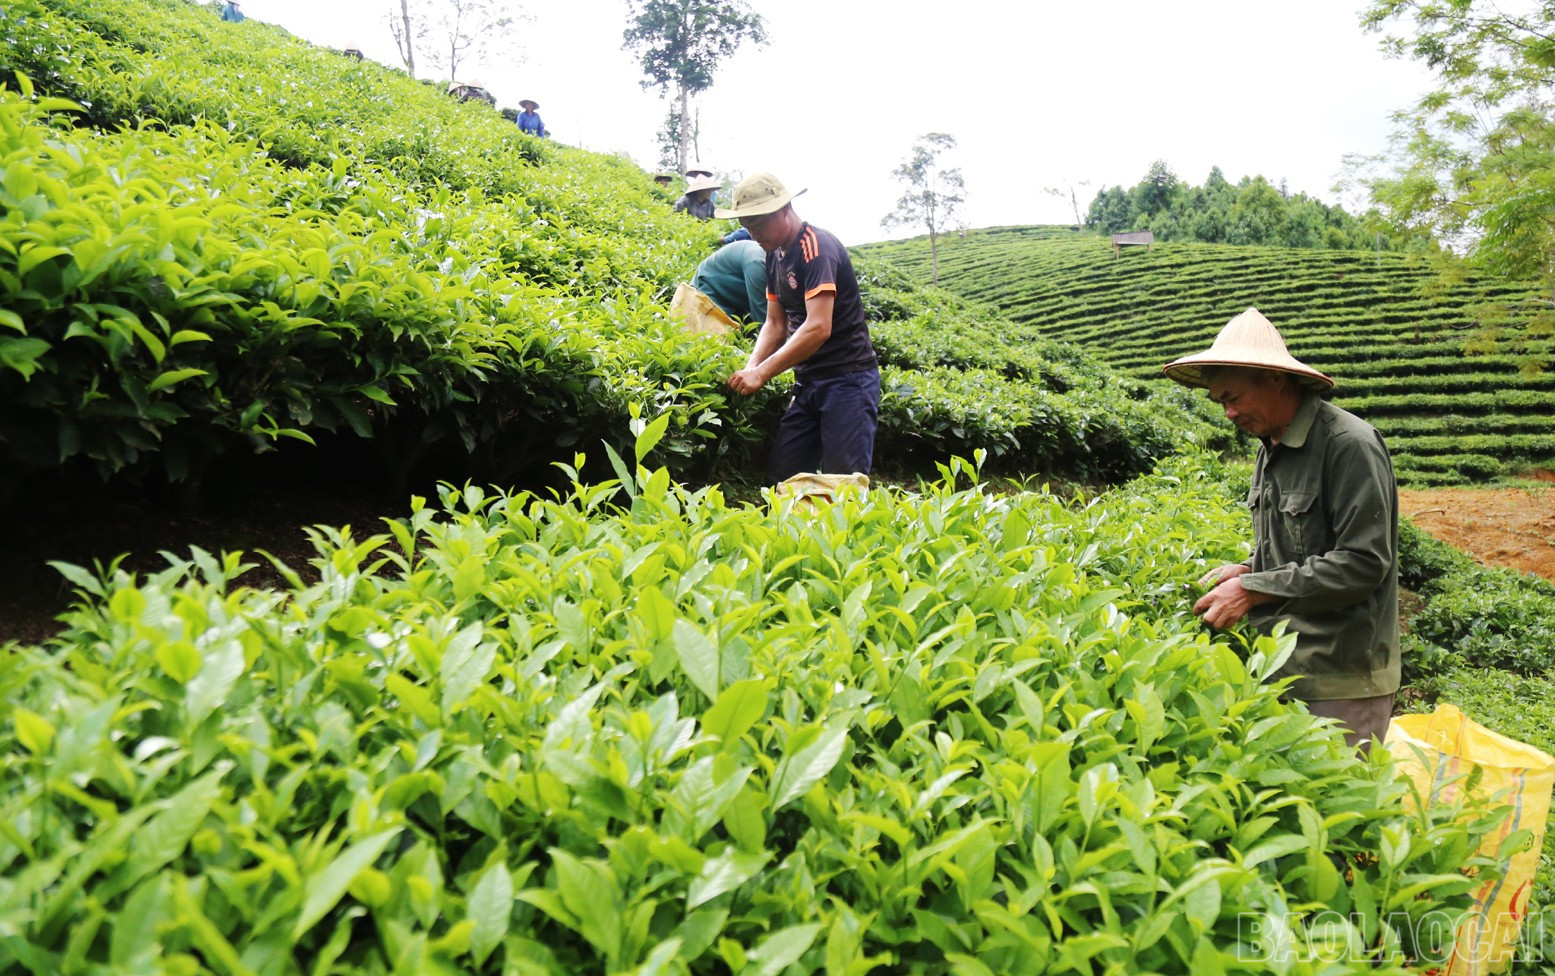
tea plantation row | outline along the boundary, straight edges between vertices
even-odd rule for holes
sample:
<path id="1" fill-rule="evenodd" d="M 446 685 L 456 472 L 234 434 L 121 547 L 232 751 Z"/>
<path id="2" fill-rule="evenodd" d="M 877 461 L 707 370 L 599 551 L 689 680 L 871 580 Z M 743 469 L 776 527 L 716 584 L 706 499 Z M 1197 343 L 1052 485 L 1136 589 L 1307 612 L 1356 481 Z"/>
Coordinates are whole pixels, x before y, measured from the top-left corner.
<path id="1" fill-rule="evenodd" d="M 86 462 L 102 477 L 158 471 L 192 482 L 224 455 L 332 435 L 368 438 L 387 472 L 400 478 L 429 451 L 485 479 L 511 483 L 601 439 L 620 447 L 634 416 L 672 418 L 657 460 L 705 478 L 745 467 L 772 426 L 783 383 L 749 400 L 728 394 L 722 382 L 745 358 L 745 342 L 688 337 L 666 316 L 665 298 L 707 252 L 719 229 L 674 215 L 644 172 L 626 162 L 527 138 L 485 106 L 460 104 L 394 71 L 307 46 L 262 23 L 221 24 L 212 10 L 179 0 L 18 0 L 0 12 L 0 69 L 19 78 L 0 98 L 0 496 L 30 473 Z M 1226 435 L 1182 394 L 1155 392 L 1052 342 L 1039 346 L 1003 339 L 1000 323 L 912 285 L 861 261 L 886 368 L 879 455 L 901 470 L 931 471 L 933 460 L 986 448 L 1005 470 L 1045 470 L 1093 481 L 1125 479 L 1184 443 L 1213 443 Z"/>
<path id="2" fill-rule="evenodd" d="M 0 673 L 0 969 L 50 975 L 99 972 L 673 974 L 1393 973 L 1427 963 L 1426 921 L 1451 928 L 1469 890 L 1494 869 L 1472 853 L 1487 823 L 1412 813 L 1382 751 L 1369 766 L 1264 682 L 1290 642 L 1211 640 L 1189 614 L 1191 579 L 1243 547 L 1247 522 L 1218 469 L 1190 459 L 1089 504 L 933 484 L 917 494 L 878 490 L 809 512 L 728 505 L 716 489 L 684 490 L 663 469 L 545 499 L 453 489 L 374 536 L 318 530 L 320 582 L 268 592 L 233 585 L 242 557 L 199 554 L 150 579 L 68 569 L 84 601 L 50 647 L 11 649 Z M 635 451 L 645 456 L 666 425 L 649 424 Z"/>
<path id="3" fill-rule="evenodd" d="M 1448 284 L 1421 259 L 1399 254 L 1193 244 L 1158 244 L 1151 250 L 1125 249 L 1117 260 L 1106 238 L 1056 235 L 1048 228 L 996 228 L 942 241 L 940 258 L 943 287 L 996 307 L 1029 335 L 1063 338 L 1138 378 L 1160 378 L 1160 366 L 1174 357 L 1206 348 L 1224 323 L 1248 306 L 1256 306 L 1280 327 L 1293 354 L 1336 378 L 1335 402 L 1362 415 L 1388 437 L 1403 481 L 1415 483 L 1460 483 L 1492 476 L 1516 464 L 1555 458 L 1555 437 L 1549 436 L 1549 418 L 1555 414 L 1555 373 L 1538 369 L 1549 358 L 1549 339 L 1498 328 L 1518 318 L 1506 312 L 1533 297 L 1531 289 L 1464 273 Z M 920 275 L 928 269 L 927 241 L 915 240 L 871 245 L 865 251 Z"/>

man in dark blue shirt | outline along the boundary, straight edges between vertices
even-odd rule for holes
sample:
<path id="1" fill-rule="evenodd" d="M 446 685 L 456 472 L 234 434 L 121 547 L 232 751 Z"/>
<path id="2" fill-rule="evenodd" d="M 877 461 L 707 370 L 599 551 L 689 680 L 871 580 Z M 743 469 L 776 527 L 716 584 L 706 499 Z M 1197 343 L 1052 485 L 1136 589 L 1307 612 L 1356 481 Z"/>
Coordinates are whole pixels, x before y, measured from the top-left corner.
<path id="1" fill-rule="evenodd" d="M 747 396 L 792 367 L 795 373 L 794 397 L 781 420 L 769 463 L 769 477 L 777 483 L 801 472 L 868 473 L 871 467 L 880 396 L 879 372 L 850 256 L 835 236 L 800 219 L 791 207 L 793 196 L 774 175 L 762 173 L 745 179 L 734 189 L 731 209 L 716 211 L 719 219 L 736 218 L 766 253 L 767 315 L 746 366 L 729 377 L 728 386 Z"/>
<path id="2" fill-rule="evenodd" d="M 224 3 L 220 16 L 221 20 L 236 23 L 244 22 L 245 17 L 239 8 L 239 4 L 233 0 L 228 0 Z"/>
<path id="3" fill-rule="evenodd" d="M 522 99 L 519 104 L 523 110 L 517 117 L 517 124 L 521 132 L 534 136 L 542 138 L 548 135 L 541 119 L 537 112 L 538 108 L 538 103 L 530 99 Z"/>

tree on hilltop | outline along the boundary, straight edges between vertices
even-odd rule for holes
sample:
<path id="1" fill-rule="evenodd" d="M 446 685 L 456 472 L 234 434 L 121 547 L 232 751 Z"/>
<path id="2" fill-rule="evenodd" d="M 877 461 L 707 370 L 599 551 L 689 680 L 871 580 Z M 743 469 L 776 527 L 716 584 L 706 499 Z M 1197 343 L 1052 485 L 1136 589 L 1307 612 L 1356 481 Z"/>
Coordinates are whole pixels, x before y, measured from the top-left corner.
<path id="1" fill-rule="evenodd" d="M 399 0 L 387 18 L 402 61 L 413 78 L 416 73 L 415 49 L 420 46 L 432 64 L 445 72 L 450 81 L 457 80 L 459 70 L 473 63 L 479 63 L 500 46 L 514 44 L 521 15 L 514 5 L 500 0 Z"/>
<path id="2" fill-rule="evenodd" d="M 1157 160 L 1140 183 L 1128 190 L 1118 186 L 1102 189 L 1092 201 L 1085 223 L 1102 234 L 1149 229 L 1158 240 L 1337 249 L 1371 249 L 1374 231 L 1338 206 L 1330 206 L 1304 193 L 1290 193 L 1288 186 L 1282 191 L 1262 176 L 1246 177 L 1233 186 L 1218 167 L 1213 167 L 1202 187 L 1182 183 L 1163 161 Z M 1397 249 L 1402 241 L 1390 238 L 1382 243 L 1388 249 Z"/>
<path id="3" fill-rule="evenodd" d="M 1085 221 L 1080 212 L 1077 193 L 1078 188 L 1089 186 L 1091 181 L 1086 180 L 1078 181 L 1066 180 L 1063 187 L 1044 187 L 1043 192 L 1051 196 L 1061 199 L 1067 196 L 1075 218 L 1074 225 L 1075 230 L 1079 231 L 1084 225 Z"/>
<path id="4" fill-rule="evenodd" d="M 398 11 L 389 11 L 388 23 L 402 61 L 409 75 L 414 78 L 416 74 L 416 69 L 414 48 L 416 39 L 421 32 L 418 21 L 411 15 L 410 0 L 399 0 Z"/>
<path id="5" fill-rule="evenodd" d="M 937 236 L 953 224 L 959 207 L 965 201 L 965 187 L 960 168 L 936 169 L 940 153 L 956 148 L 956 138 L 946 133 L 930 133 L 920 137 L 914 145 L 911 156 L 893 171 L 893 176 L 906 187 L 893 212 L 881 220 L 882 226 L 888 228 L 910 225 L 924 225 L 928 231 L 931 245 L 932 284 L 938 285 Z"/>
<path id="6" fill-rule="evenodd" d="M 1143 181 L 1137 185 L 1133 194 L 1137 212 L 1146 215 L 1150 215 L 1167 210 L 1171 204 L 1180 181 L 1165 160 L 1157 159 L 1151 165 Z"/>
<path id="7" fill-rule="evenodd" d="M 629 23 L 623 34 L 623 48 L 637 52 L 645 77 L 643 88 L 656 88 L 665 96 L 673 89 L 675 101 L 669 119 L 676 128 L 679 172 L 687 169 L 690 141 L 690 97 L 712 87 L 715 69 L 747 40 L 759 45 L 766 43 L 765 23 L 744 0 L 628 0 Z"/>
<path id="8" fill-rule="evenodd" d="M 1422 62 L 1436 73 L 1439 85 L 1410 109 L 1396 113 L 1391 150 L 1376 159 L 1351 159 L 1352 170 L 1380 164 L 1383 175 L 1361 175 L 1376 204 L 1400 227 L 1441 240 L 1495 275 L 1541 282 L 1545 294 L 1539 308 L 1523 320 L 1533 335 L 1555 331 L 1555 0 L 1533 0 L 1508 13 L 1506 5 L 1484 0 L 1423 3 L 1416 0 L 1373 0 L 1361 17 L 1368 32 L 1382 32 L 1385 51 Z"/>

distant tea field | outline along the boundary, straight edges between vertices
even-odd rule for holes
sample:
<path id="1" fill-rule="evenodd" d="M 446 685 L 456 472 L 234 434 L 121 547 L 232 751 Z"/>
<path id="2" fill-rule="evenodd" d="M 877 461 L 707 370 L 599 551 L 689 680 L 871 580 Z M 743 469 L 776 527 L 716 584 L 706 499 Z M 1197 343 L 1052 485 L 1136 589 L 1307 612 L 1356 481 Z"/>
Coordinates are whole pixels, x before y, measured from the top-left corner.
<path id="1" fill-rule="evenodd" d="M 1555 372 L 1546 371 L 1548 340 L 1490 340 L 1506 312 L 1534 297 L 1528 286 L 1465 274 L 1447 283 L 1425 260 L 1401 254 L 1161 242 L 1149 250 L 1128 247 L 1116 259 L 1108 239 L 1033 227 L 987 229 L 940 241 L 940 285 L 959 295 L 994 305 L 1024 335 L 1076 342 L 1090 353 L 1136 377 L 1161 379 L 1161 364 L 1207 346 L 1224 323 L 1249 306 L 1256 306 L 1280 328 L 1294 354 L 1337 379 L 1334 401 L 1376 425 L 1389 440 L 1402 481 L 1420 484 L 1470 484 L 1555 457 Z M 927 239 L 873 244 L 861 249 L 925 281 L 930 273 Z"/>

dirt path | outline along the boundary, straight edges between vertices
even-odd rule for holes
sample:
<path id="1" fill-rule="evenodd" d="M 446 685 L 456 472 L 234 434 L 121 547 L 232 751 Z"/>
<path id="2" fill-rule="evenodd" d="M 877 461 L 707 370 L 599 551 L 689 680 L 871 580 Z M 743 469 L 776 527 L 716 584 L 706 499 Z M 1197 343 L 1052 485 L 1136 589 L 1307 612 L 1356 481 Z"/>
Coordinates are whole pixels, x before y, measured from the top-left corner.
<path id="1" fill-rule="evenodd" d="M 1527 571 L 1555 580 L 1555 483 L 1531 482 L 1527 488 L 1400 490 L 1400 512 L 1435 537 L 1453 545 L 1487 565 L 1506 566 Z"/>

